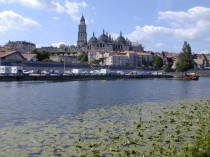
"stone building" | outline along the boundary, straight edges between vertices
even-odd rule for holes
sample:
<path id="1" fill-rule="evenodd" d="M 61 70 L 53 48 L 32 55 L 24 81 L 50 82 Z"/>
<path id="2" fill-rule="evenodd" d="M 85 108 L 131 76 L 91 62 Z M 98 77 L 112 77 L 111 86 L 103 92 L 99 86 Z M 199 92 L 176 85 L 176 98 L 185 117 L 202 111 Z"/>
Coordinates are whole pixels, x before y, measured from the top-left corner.
<path id="1" fill-rule="evenodd" d="M 10 41 L 4 46 L 7 48 L 16 50 L 20 52 L 21 53 L 31 53 L 35 48 L 36 50 L 36 45 L 33 43 L 25 41 Z"/>
<path id="2" fill-rule="evenodd" d="M 132 42 L 122 36 L 122 32 L 120 32 L 120 36 L 115 40 L 114 41 L 110 34 L 106 33 L 105 33 L 104 29 L 103 32 L 98 38 L 95 36 L 95 32 L 89 40 L 87 40 L 87 28 L 83 14 L 80 20 L 80 23 L 78 27 L 78 37 L 77 44 L 76 46 L 72 45 L 70 47 L 70 51 L 85 52 L 98 52 L 107 51 L 105 52 L 114 51 L 128 51 L 143 52 L 143 48 L 142 45 L 137 42 Z"/>
<path id="3" fill-rule="evenodd" d="M 125 51 L 123 52 L 119 52 L 113 55 L 111 55 L 107 58 L 106 58 L 104 62 L 105 62 L 105 65 L 120 66 L 124 66 L 141 67 L 143 64 L 143 59 L 146 63 L 150 63 L 152 61 L 153 57 L 153 53 L 147 52 L 141 52 L 129 51 Z"/>
<path id="4" fill-rule="evenodd" d="M 0 65 L 2 61 L 3 62 L 20 62 L 24 61 L 24 58 L 20 52 L 18 51 L 6 48 L 0 48 Z"/>

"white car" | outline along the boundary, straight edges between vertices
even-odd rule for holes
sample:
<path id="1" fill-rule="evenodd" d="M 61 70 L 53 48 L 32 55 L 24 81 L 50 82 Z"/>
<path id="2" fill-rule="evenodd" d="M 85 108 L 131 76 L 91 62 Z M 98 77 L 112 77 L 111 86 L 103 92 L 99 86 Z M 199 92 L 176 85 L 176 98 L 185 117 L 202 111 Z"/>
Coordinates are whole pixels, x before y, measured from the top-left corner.
<path id="1" fill-rule="evenodd" d="M 30 74 L 30 72 L 26 70 L 23 70 L 23 74 L 28 75 Z"/>
<path id="2" fill-rule="evenodd" d="M 41 74 L 49 75 L 51 73 L 45 70 L 43 70 L 42 72 L 41 70 Z"/>

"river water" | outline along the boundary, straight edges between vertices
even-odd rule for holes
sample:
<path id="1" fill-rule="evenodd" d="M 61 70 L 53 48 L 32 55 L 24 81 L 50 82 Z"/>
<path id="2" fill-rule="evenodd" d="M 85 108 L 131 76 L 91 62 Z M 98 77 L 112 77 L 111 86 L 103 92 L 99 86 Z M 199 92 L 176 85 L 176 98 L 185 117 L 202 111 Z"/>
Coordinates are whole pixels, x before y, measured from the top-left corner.
<path id="1" fill-rule="evenodd" d="M 5 82 L 0 82 L 0 127 L 4 127 L 8 125 L 17 125 L 29 120 L 52 120 L 64 115 L 72 114 L 73 115 L 92 109 L 103 107 L 110 107 L 115 105 L 151 102 L 158 102 L 177 101 L 185 99 L 197 98 L 206 99 L 210 99 L 210 78 L 200 78 L 199 81 L 172 80 L 168 79 L 146 79 L 114 80 L 100 80 L 78 81 L 57 82 L 41 81 Z"/>

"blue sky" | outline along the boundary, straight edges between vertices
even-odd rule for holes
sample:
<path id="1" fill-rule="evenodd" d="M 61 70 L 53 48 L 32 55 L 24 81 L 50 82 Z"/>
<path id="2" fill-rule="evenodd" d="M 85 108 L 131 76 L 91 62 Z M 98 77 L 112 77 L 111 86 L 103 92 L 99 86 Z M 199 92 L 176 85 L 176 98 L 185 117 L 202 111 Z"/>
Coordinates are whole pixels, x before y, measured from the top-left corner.
<path id="1" fill-rule="evenodd" d="M 9 40 L 14 41 L 29 41 L 36 44 L 38 47 L 42 46 L 59 45 L 60 43 L 64 43 L 68 45 L 76 44 L 79 21 L 83 13 L 86 20 L 87 27 L 88 39 L 91 37 L 94 31 L 96 37 L 98 37 L 102 34 L 103 29 L 115 38 L 119 36 L 120 32 L 131 41 L 141 43 L 146 50 L 150 50 L 156 52 L 166 51 L 173 52 L 180 52 L 184 42 L 187 41 L 191 46 L 193 53 L 210 53 L 210 0 L 123 0 L 70 0 L 0 0 L 0 45 L 6 44 Z"/>

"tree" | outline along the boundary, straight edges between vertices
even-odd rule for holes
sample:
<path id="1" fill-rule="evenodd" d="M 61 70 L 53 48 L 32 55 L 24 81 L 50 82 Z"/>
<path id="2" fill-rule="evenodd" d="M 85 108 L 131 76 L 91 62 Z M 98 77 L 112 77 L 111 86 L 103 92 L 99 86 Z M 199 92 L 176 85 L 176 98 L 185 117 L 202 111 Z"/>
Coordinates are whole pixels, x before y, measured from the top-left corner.
<path id="1" fill-rule="evenodd" d="M 178 61 L 176 64 L 176 70 L 182 72 L 184 72 L 188 70 L 193 68 L 193 56 L 192 54 L 190 45 L 185 40 L 184 42 L 184 46 L 183 44 L 182 52 L 179 54 Z"/>
<path id="2" fill-rule="evenodd" d="M 162 68 L 163 64 L 163 59 L 162 58 L 158 56 L 154 56 L 153 59 L 152 63 L 153 67 L 158 68 Z"/>
<path id="3" fill-rule="evenodd" d="M 79 62 L 84 63 L 88 61 L 88 54 L 84 52 L 82 54 L 78 55 L 77 59 L 79 60 L 77 61 L 81 61 Z"/>
<path id="4" fill-rule="evenodd" d="M 94 59 L 93 61 L 89 62 L 89 64 L 94 64 L 92 65 L 97 64 L 103 63 L 102 64 L 103 66 L 105 59 L 106 58 L 99 58 L 98 60 Z"/>
<path id="5" fill-rule="evenodd" d="M 193 53 L 192 55 L 190 44 L 185 41 L 184 40 L 184 44 L 182 48 L 182 52 L 179 55 L 179 59 L 177 63 L 176 64 L 176 71 L 180 71 L 183 72 L 193 68 L 194 63 L 193 62 Z"/>
<path id="6" fill-rule="evenodd" d="M 46 59 L 47 59 L 51 58 L 49 57 L 50 55 L 50 53 L 45 51 L 37 51 L 37 49 L 36 49 L 32 51 L 33 54 L 37 54 L 37 57 L 38 61 L 42 61 Z"/>
<path id="7" fill-rule="evenodd" d="M 189 66 L 187 62 L 183 60 L 179 60 L 176 64 L 176 71 L 183 72 L 187 71 L 189 68 L 188 69 Z"/>

